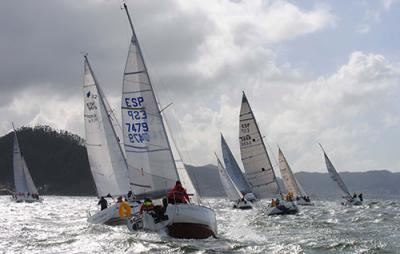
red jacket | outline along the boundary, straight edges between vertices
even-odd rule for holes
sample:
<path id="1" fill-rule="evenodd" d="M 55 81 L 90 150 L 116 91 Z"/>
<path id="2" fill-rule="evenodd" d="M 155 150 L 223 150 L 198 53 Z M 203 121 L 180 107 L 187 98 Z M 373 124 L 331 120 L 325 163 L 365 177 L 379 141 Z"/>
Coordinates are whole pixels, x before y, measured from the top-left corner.
<path id="1" fill-rule="evenodd" d="M 187 193 L 186 194 L 186 189 L 180 186 L 175 186 L 174 188 L 169 191 L 167 196 L 169 204 L 170 203 L 188 203 L 189 201 L 189 197 Z"/>

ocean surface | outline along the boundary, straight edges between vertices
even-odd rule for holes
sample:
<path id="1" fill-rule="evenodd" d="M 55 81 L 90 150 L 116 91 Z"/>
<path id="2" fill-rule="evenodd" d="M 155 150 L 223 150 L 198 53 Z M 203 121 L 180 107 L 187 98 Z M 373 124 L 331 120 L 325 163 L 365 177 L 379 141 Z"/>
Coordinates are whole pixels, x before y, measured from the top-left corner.
<path id="1" fill-rule="evenodd" d="M 0 253 L 164 253 L 400 253 L 400 201 L 388 201 L 367 200 L 363 207 L 348 208 L 341 206 L 339 202 L 317 201 L 315 207 L 302 207 L 298 215 L 267 217 L 262 202 L 256 209 L 244 211 L 232 210 L 230 202 L 220 199 L 211 199 L 205 200 L 215 211 L 217 216 L 219 235 L 217 239 L 212 238 L 204 240 L 181 240 L 172 238 L 162 234 L 147 232 L 130 233 L 125 226 L 114 227 L 87 224 L 87 210 L 96 208 L 97 199 L 92 197 L 44 196 L 43 203 L 28 204 L 11 202 L 8 196 L 0 196 Z"/>

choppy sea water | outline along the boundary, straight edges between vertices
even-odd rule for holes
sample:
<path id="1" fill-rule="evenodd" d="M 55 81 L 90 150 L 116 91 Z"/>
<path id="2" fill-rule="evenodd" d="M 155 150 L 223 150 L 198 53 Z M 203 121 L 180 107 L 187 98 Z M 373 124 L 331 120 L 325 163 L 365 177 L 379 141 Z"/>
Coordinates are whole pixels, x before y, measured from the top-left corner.
<path id="1" fill-rule="evenodd" d="M 368 200 L 363 207 L 349 208 L 343 207 L 337 202 L 317 201 L 315 207 L 301 207 L 301 212 L 297 215 L 267 217 L 262 203 L 257 209 L 242 211 L 231 209 L 231 203 L 225 200 L 210 199 L 205 201 L 216 211 L 218 223 L 219 237 L 202 240 L 181 240 L 150 232 L 130 233 L 125 226 L 113 227 L 101 225 L 91 225 L 86 222 L 87 211 L 95 206 L 97 199 L 90 197 L 68 197 L 44 196 L 43 203 L 28 204 L 11 202 L 8 196 L 0 196 L 0 253 L 150 253 L 339 253 L 400 253 L 400 201 L 384 201 Z"/>

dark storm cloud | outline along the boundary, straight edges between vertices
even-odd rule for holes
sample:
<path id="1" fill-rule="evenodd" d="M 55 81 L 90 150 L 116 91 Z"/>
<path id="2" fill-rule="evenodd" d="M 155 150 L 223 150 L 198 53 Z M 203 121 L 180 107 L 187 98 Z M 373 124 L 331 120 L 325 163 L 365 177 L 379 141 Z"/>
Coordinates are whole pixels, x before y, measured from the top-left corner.
<path id="1" fill-rule="evenodd" d="M 1 97 L 0 107 L 5 105 L 22 90 L 33 87 L 39 89 L 51 89 L 55 93 L 67 96 L 80 96 L 82 77 L 82 58 L 80 51 L 88 52 L 96 75 L 104 89 L 112 95 L 117 95 L 121 88 L 122 72 L 131 35 L 125 13 L 121 10 L 119 1 L 102 2 L 98 1 L 54 1 L 50 0 L 36 1 L 1 1 L 0 6 L 0 32 L 1 36 L 0 45 L 0 73 Z M 173 65 L 185 63 L 196 57 L 198 46 L 202 41 L 206 33 L 206 25 L 205 18 L 194 15 L 180 15 L 179 8 L 171 1 L 132 1 L 129 5 L 139 35 L 144 47 L 149 62 L 159 70 L 164 70 Z"/>

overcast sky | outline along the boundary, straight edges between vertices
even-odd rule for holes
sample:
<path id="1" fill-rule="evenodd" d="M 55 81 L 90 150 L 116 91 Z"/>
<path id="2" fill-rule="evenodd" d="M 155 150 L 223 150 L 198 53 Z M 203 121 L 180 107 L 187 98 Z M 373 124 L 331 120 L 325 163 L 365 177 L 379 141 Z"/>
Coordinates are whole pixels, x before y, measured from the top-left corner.
<path id="1" fill-rule="evenodd" d="M 280 145 L 294 171 L 325 171 L 323 157 L 317 143 L 322 143 L 338 170 L 349 171 L 384 169 L 400 172 L 400 160 L 398 154 L 400 147 L 400 31 L 400 2 L 394 0 L 356 1 L 335 1 L 199 0 L 129 0 L 128 4 L 143 48 L 154 87 L 162 105 L 174 102 L 173 106 L 166 110 L 180 149 L 188 163 L 199 165 L 215 162 L 213 151 L 220 153 L 219 133 L 223 132 L 228 143 L 239 161 L 238 120 L 242 89 L 246 93 L 266 140 L 276 156 L 276 144 Z M 12 120 L 18 126 L 33 124 L 46 124 L 84 136 L 82 81 L 83 77 L 83 58 L 81 52 L 88 52 L 93 69 L 110 102 L 118 114 L 122 85 L 122 75 L 131 33 L 119 0 L 69 0 L 7 1 L 0 1 L 0 136 L 10 131 Z"/>

